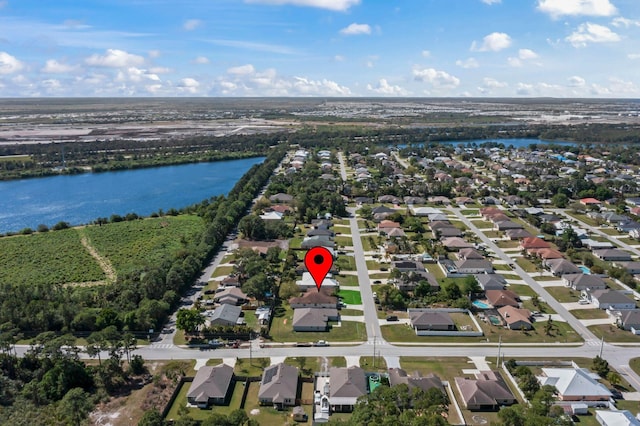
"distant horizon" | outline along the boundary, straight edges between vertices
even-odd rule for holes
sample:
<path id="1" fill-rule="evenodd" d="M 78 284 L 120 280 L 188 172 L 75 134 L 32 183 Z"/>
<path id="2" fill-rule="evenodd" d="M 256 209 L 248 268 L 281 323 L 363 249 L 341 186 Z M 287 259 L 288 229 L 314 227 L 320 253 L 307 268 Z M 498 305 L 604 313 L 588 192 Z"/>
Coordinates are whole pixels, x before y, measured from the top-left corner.
<path id="1" fill-rule="evenodd" d="M 67 98 L 100 97 L 339 97 L 482 98 L 639 99 L 640 93 L 640 3 L 636 0 L 406 0 L 395 2 L 369 0 L 190 0 L 82 1 L 0 0 L 0 98 L 58 97 Z"/>

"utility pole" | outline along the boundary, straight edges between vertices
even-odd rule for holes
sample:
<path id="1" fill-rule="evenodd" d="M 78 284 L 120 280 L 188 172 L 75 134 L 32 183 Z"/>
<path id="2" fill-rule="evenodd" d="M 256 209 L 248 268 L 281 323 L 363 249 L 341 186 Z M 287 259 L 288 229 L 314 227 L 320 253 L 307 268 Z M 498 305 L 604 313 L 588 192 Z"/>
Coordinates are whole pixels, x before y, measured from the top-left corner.
<path id="1" fill-rule="evenodd" d="M 605 336 L 602 336 L 601 341 L 601 343 L 599 353 L 599 357 L 602 358 L 603 353 L 604 337 Z"/>
<path id="2" fill-rule="evenodd" d="M 252 348 L 253 342 L 251 339 L 249 340 L 250 348 L 249 346 L 250 358 L 250 365 L 252 365 Z"/>
<path id="3" fill-rule="evenodd" d="M 375 368 L 376 350 L 376 337 L 374 334 L 373 341 L 373 367 Z"/>
<path id="4" fill-rule="evenodd" d="M 498 351 L 496 362 L 496 368 L 499 368 L 500 363 L 501 349 L 501 336 L 499 336 L 499 340 Z"/>

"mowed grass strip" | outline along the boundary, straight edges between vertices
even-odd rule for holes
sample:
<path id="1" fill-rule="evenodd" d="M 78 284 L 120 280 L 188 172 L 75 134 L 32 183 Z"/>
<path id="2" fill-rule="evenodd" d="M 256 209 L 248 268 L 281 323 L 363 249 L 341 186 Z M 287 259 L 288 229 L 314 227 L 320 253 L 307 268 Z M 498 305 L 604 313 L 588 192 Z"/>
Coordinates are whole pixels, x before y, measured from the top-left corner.
<path id="1" fill-rule="evenodd" d="M 89 226 L 83 230 L 100 255 L 108 258 L 118 274 L 124 273 L 141 265 L 158 265 L 167 257 L 180 250 L 200 236 L 204 228 L 204 222 L 200 217 L 189 215 L 181 215 L 173 217 L 164 217 L 114 223 L 101 226 Z"/>
<path id="2" fill-rule="evenodd" d="M 17 236 L 0 238 L 0 283 L 7 283 L 19 285 L 48 285 L 97 281 L 105 279 L 105 274 L 96 261 L 81 244 L 80 236 L 75 228 L 23 236 Z"/>

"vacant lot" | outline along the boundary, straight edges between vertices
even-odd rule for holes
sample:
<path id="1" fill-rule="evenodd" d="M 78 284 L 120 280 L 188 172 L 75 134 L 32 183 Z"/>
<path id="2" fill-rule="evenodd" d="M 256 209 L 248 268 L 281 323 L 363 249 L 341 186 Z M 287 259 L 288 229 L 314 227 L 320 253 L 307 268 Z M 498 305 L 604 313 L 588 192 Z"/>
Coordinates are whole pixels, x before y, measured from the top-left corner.
<path id="1" fill-rule="evenodd" d="M 25 285 L 48 285 L 96 281 L 105 279 L 105 274 L 98 263 L 81 244 L 81 236 L 75 228 L 58 231 L 52 231 L 48 233 L 0 238 L 0 283 L 5 283 Z"/>
<path id="2" fill-rule="evenodd" d="M 559 302 L 564 303 L 573 302 L 577 302 L 580 298 L 580 292 L 567 287 L 547 287 L 546 290 Z"/>
<path id="3" fill-rule="evenodd" d="M 358 305 L 362 303 L 361 296 L 359 291 L 349 290 L 341 290 L 338 292 L 338 296 L 342 298 L 343 302 L 347 304 L 356 304 Z"/>
<path id="4" fill-rule="evenodd" d="M 640 343 L 640 336 L 632 334 L 630 331 L 626 331 L 621 329 L 614 325 L 596 325 L 588 327 L 598 338 L 604 337 L 605 342 L 619 342 L 624 343 L 631 342 Z"/>

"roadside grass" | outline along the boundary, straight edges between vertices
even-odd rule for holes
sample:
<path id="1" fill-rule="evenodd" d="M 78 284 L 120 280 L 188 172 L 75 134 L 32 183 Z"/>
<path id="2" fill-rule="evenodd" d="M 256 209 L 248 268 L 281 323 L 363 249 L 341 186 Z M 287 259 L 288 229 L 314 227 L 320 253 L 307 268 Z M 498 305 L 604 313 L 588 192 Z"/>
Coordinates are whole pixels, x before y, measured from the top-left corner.
<path id="1" fill-rule="evenodd" d="M 340 311 L 340 315 L 343 316 L 361 316 L 363 315 L 363 311 L 362 310 L 354 309 L 350 309 L 346 308 L 348 309 L 341 309 Z"/>
<path id="2" fill-rule="evenodd" d="M 390 273 L 388 272 L 379 272 L 381 273 L 377 273 L 369 274 L 370 281 L 371 280 L 384 279 L 388 279 L 390 275 Z"/>
<path id="3" fill-rule="evenodd" d="M 491 230 L 483 230 L 484 234 L 489 238 L 499 238 L 501 237 L 501 233 L 499 231 Z"/>
<path id="4" fill-rule="evenodd" d="M 629 234 L 625 234 L 621 233 L 620 232 L 613 228 L 607 228 L 609 227 L 600 229 L 600 231 L 610 236 L 616 236 L 623 237 Z"/>
<path id="5" fill-rule="evenodd" d="M 518 280 L 522 281 L 522 279 L 519 275 L 515 274 L 500 274 L 504 279 L 509 280 Z"/>
<path id="6" fill-rule="evenodd" d="M 351 290 L 344 290 L 340 289 L 337 296 L 342 297 L 344 303 L 349 304 L 358 304 L 356 305 L 362 304 L 362 301 L 361 296 L 359 291 Z"/>
<path id="7" fill-rule="evenodd" d="M 338 270 L 351 271 L 356 271 L 355 258 L 351 256 L 340 255 L 336 261 L 336 265 L 338 269 Z"/>
<path id="8" fill-rule="evenodd" d="M 516 258 L 516 262 L 524 271 L 529 273 L 538 272 L 538 268 L 530 261 L 529 260 L 522 257 Z"/>
<path id="9" fill-rule="evenodd" d="M 445 274 L 444 273 L 438 264 L 434 263 L 429 263 L 431 264 L 425 264 L 425 266 L 426 270 L 432 274 L 436 279 L 440 279 L 445 278 Z"/>
<path id="10" fill-rule="evenodd" d="M 353 241 L 351 237 L 343 236 L 336 236 L 335 239 L 335 243 L 339 246 L 353 246 Z"/>
<path id="11" fill-rule="evenodd" d="M 556 281 L 562 279 L 559 277 L 545 275 L 539 276 L 541 275 L 537 275 L 533 277 L 532 278 L 536 281 Z"/>
<path id="12" fill-rule="evenodd" d="M 479 215 L 479 210 L 477 209 L 463 209 L 465 210 L 461 210 L 460 213 L 465 216 Z"/>
<path id="13" fill-rule="evenodd" d="M 495 264 L 494 262 L 493 267 L 494 269 L 500 271 L 512 271 L 512 269 L 509 265 L 503 264 Z"/>
<path id="14" fill-rule="evenodd" d="M 570 312 L 575 318 L 580 319 L 604 319 L 608 318 L 608 314 L 604 310 L 595 308 L 596 309 L 581 309 L 571 310 Z"/>
<path id="15" fill-rule="evenodd" d="M 341 286 L 358 286 L 359 284 L 358 279 L 356 275 L 338 275 L 333 277 L 337 279 L 337 280 Z"/>
<path id="16" fill-rule="evenodd" d="M 602 338 L 604 335 L 604 340 L 609 343 L 613 342 L 628 343 L 632 342 L 636 343 L 640 343 L 640 336 L 632 334 L 630 331 L 626 331 L 618 328 L 617 326 L 612 324 L 613 325 L 597 325 L 589 326 L 588 329 L 594 333 L 598 338 Z"/>
<path id="17" fill-rule="evenodd" d="M 537 295 L 537 293 L 527 285 L 515 284 L 507 284 L 507 289 L 515 292 L 516 293 L 520 296 L 527 296 L 532 297 L 536 295 Z"/>
<path id="18" fill-rule="evenodd" d="M 474 219 L 470 221 L 472 222 L 471 223 L 481 230 L 494 227 L 492 226 L 494 225 L 490 222 L 486 221 L 483 219 Z"/>
<path id="19" fill-rule="evenodd" d="M 344 357 L 287 357 L 284 361 L 284 363 L 301 369 L 304 375 L 311 376 L 316 372 L 320 372 L 325 358 L 327 359 L 327 368 L 336 367 L 346 367 L 346 360 Z M 304 367 L 300 368 L 301 364 Z M 305 361 L 301 361 L 302 358 Z"/>
<path id="20" fill-rule="evenodd" d="M 233 273 L 233 266 L 218 266 L 212 274 L 212 278 L 224 276 L 229 275 L 232 271 Z"/>
<path id="21" fill-rule="evenodd" d="M 510 240 L 508 241 L 503 240 L 495 242 L 498 247 L 503 249 L 508 248 L 516 248 L 519 246 L 520 242 L 516 240 Z"/>
<path id="22" fill-rule="evenodd" d="M 237 360 L 234 369 L 234 374 L 242 376 L 248 376 L 250 377 L 261 376 L 264 369 L 265 368 L 270 365 L 270 358 L 266 357 L 260 357 L 258 358 L 247 359 L 239 358 Z"/>
<path id="23" fill-rule="evenodd" d="M 552 286 L 554 287 L 546 287 L 545 290 L 555 298 L 558 302 L 562 303 L 577 302 L 580 298 L 580 292 L 567 287 Z"/>
<path id="24" fill-rule="evenodd" d="M 224 361 L 220 358 L 211 358 L 207 360 L 206 365 L 207 366 L 215 366 L 220 364 Z"/>
<path id="25" fill-rule="evenodd" d="M 380 356 L 375 356 L 375 360 L 373 356 L 360 356 L 360 367 L 368 371 L 387 372 L 387 366 L 386 362 L 384 358 Z"/>
<path id="26" fill-rule="evenodd" d="M 374 246 L 372 246 L 370 238 L 367 236 L 361 236 L 361 240 L 364 252 L 365 251 L 370 251 L 374 250 Z"/>
<path id="27" fill-rule="evenodd" d="M 630 360 L 629 365 L 630 367 L 635 373 L 640 375 L 640 357 L 638 358 L 634 358 Z"/>

